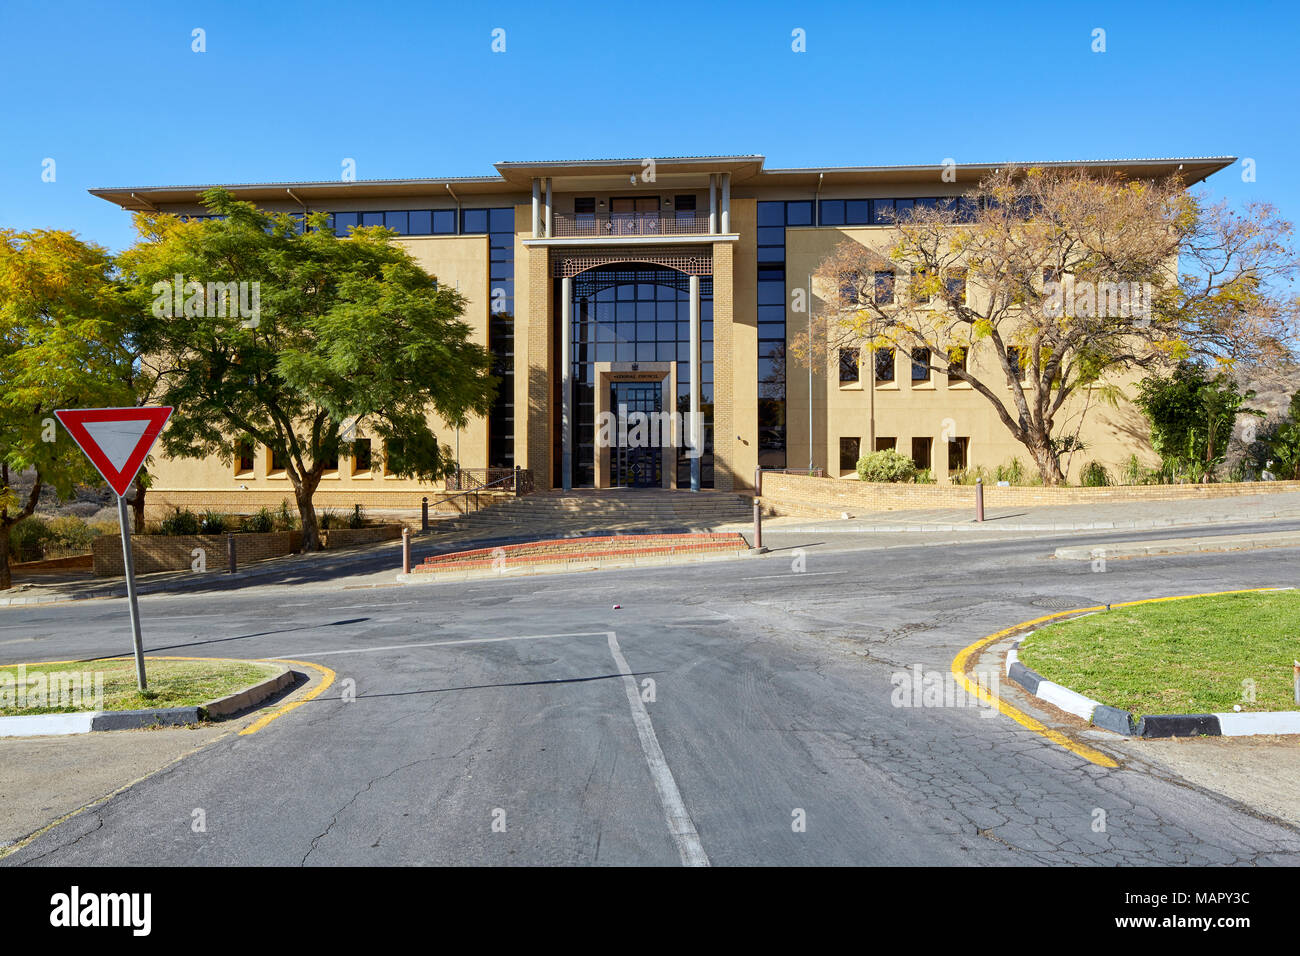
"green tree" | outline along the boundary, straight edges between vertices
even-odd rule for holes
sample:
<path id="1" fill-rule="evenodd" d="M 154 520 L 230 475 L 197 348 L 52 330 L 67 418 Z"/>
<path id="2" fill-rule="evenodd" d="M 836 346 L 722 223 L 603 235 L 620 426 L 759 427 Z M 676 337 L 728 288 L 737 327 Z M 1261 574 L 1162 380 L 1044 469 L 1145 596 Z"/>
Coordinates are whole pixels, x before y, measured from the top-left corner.
<path id="1" fill-rule="evenodd" d="M 1177 179 L 1157 182 L 1127 179 L 1083 170 L 1004 167 L 958 200 L 942 200 L 896 214 L 892 234 L 853 232 L 819 263 L 814 279 L 818 305 L 805 331 L 796 332 L 791 349 L 801 362 L 818 362 L 822 349 L 858 348 L 871 370 L 871 353 L 885 347 L 924 357 L 929 370 L 967 384 L 990 404 L 1007 431 L 1028 449 L 1045 485 L 1063 483 L 1062 455 L 1068 400 L 1086 389 L 1109 405 L 1119 402 L 1118 374 L 1162 368 L 1191 357 L 1264 362 L 1286 357 L 1296 345 L 1297 303 L 1289 285 L 1300 267 L 1290 225 L 1268 204 L 1249 204 L 1239 213 L 1189 194 Z"/>
<path id="2" fill-rule="evenodd" d="M 1273 472 L 1283 479 L 1300 479 L 1300 390 L 1291 396 L 1287 418 L 1272 428 L 1268 434 L 1260 436 L 1267 449 L 1268 459 L 1273 461 Z"/>
<path id="3" fill-rule="evenodd" d="M 138 215 L 139 240 L 122 258 L 137 305 L 136 342 L 156 380 L 155 400 L 176 408 L 162 441 L 167 456 L 216 457 L 229 463 L 243 438 L 262 444 L 284 462 L 301 519 L 304 551 L 320 547 L 313 497 L 324 471 L 343 453 L 352 453 L 351 430 L 360 425 L 384 440 L 383 461 L 390 473 L 429 480 L 442 476 L 453 465 L 450 450 L 439 443 L 428 422 L 430 411 L 449 423 L 464 423 L 470 415 L 488 413 L 495 387 L 487 351 L 471 341 L 461 294 L 439 285 L 381 228 L 357 228 L 347 240 L 336 237 L 318 213 L 303 226 L 287 215 L 271 215 L 216 188 L 204 194 L 203 203 L 217 218 L 187 222 L 170 215 Z"/>
<path id="4" fill-rule="evenodd" d="M 10 588 L 9 543 L 12 526 L 34 513 L 43 488 L 52 486 L 61 498 L 71 494 L 75 484 L 95 481 L 97 477 L 90 463 L 52 417 L 55 409 L 132 404 L 126 368 L 130 361 L 122 340 L 127 306 L 115 281 L 111 258 L 104 248 L 81 241 L 69 231 L 0 231 L 0 589 Z M 18 475 L 32 478 L 30 487 L 19 493 Z"/>
<path id="5" fill-rule="evenodd" d="M 1146 417 L 1150 426 L 1152 447 L 1161 457 L 1171 477 L 1210 481 L 1214 470 L 1226 457 L 1228 442 L 1239 414 L 1261 415 L 1258 411 L 1243 407 L 1254 395 L 1253 391 L 1242 393 L 1223 371 L 1211 376 L 1204 366 L 1191 362 L 1182 362 L 1167 376 L 1151 376 L 1139 383 L 1136 403 Z"/>

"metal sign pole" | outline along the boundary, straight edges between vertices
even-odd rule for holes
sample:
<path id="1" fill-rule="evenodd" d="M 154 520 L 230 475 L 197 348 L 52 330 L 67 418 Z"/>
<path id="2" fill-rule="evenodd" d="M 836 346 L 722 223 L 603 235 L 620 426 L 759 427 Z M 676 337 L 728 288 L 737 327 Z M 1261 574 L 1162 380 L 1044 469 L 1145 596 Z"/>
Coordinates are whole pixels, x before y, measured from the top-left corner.
<path id="1" fill-rule="evenodd" d="M 141 691 L 147 690 L 147 685 L 137 598 L 134 577 L 133 555 L 132 551 L 130 526 L 125 496 L 118 495 L 118 512 L 123 544 L 125 574 L 131 620 L 138 686 Z"/>

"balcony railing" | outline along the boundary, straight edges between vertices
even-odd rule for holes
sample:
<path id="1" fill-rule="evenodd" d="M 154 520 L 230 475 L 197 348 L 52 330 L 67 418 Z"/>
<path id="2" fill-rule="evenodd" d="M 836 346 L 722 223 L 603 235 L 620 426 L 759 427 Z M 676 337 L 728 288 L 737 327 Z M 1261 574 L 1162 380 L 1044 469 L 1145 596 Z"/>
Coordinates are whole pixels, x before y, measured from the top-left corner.
<path id="1" fill-rule="evenodd" d="M 643 236 L 709 235 L 709 216 L 698 212 L 665 210 L 657 212 L 626 212 L 575 214 L 557 214 L 553 216 L 554 237 L 580 237 L 605 238 Z"/>

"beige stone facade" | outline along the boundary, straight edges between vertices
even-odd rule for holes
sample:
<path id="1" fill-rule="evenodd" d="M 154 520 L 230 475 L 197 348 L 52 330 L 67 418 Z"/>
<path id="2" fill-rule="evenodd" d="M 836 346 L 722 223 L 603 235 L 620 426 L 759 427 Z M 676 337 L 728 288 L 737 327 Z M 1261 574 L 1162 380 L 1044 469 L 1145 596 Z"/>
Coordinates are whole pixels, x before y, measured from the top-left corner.
<path id="1" fill-rule="evenodd" d="M 807 312 L 795 305 L 822 259 L 845 238 L 883 249 L 890 242 L 891 226 L 871 222 L 877 204 L 961 195 L 994 167 L 959 166 L 953 179 L 937 167 L 832 167 L 817 169 L 766 169 L 760 155 L 694 158 L 497 164 L 497 175 L 455 179 L 231 186 L 236 196 L 280 212 L 328 212 L 339 235 L 351 224 L 387 224 L 421 267 L 463 294 L 474 335 L 512 375 L 497 411 L 457 431 L 437 421 L 434 428 L 465 469 L 526 467 L 540 489 L 566 486 L 582 487 L 654 482 L 666 487 L 690 486 L 690 457 L 659 449 L 650 456 L 600 446 L 590 419 L 631 395 L 664 413 L 688 410 L 693 389 L 713 436 L 699 469 L 703 483 L 724 490 L 751 488 L 756 467 L 819 468 L 838 477 L 850 449 L 867 450 L 868 384 L 841 381 L 838 354 L 811 371 L 791 361 L 777 382 L 767 358 L 806 328 Z M 964 464 L 991 467 L 1028 454 L 1005 430 L 986 398 L 939 373 L 913 378 L 909 356 L 897 355 L 893 380 L 874 385 L 876 441 L 918 456 L 928 445 L 932 472 L 941 485 L 948 479 L 950 438 L 960 439 Z M 167 459 L 154 464 L 154 502 L 245 512 L 293 498 L 289 481 L 260 447 L 250 463 Z M 1071 400 L 1060 419 L 1078 423 L 1087 450 L 1070 461 L 1071 478 L 1091 459 L 1115 469 L 1132 455 L 1154 464 L 1140 417 L 1126 401 L 1113 408 L 1085 391 Z M 422 497 L 441 498 L 443 487 L 397 478 L 344 459 L 322 479 L 317 501 L 328 507 L 418 508 Z M 92 191 L 124 207 L 201 216 L 197 186 Z M 1130 161 L 1091 164 L 1140 176 L 1165 176 L 1179 166 L 1191 184 L 1228 165 L 1215 159 Z M 691 334 L 701 336 L 699 369 L 691 368 Z M 972 365 L 992 360 L 972 349 Z M 569 345 L 560 326 L 570 315 Z"/>

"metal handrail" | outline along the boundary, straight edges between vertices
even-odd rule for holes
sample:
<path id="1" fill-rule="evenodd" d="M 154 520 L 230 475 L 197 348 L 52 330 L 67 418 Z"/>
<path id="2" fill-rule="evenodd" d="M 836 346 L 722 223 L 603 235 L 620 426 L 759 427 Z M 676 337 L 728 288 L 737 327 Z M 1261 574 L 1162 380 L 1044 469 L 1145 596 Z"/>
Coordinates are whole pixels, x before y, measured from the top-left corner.
<path id="1" fill-rule="evenodd" d="M 521 475 L 522 469 L 485 485 L 463 491 L 442 499 L 435 504 L 447 503 L 463 496 L 475 495 L 475 511 L 480 510 L 477 497 L 480 493 L 507 482 L 513 482 Z M 515 495 L 519 496 L 518 484 L 515 486 Z"/>
<path id="2" fill-rule="evenodd" d="M 660 211 L 560 214 L 554 215 L 554 236 L 562 237 L 638 236 L 707 234 L 709 230 L 709 216 L 696 211 L 678 211 L 669 209 Z"/>

